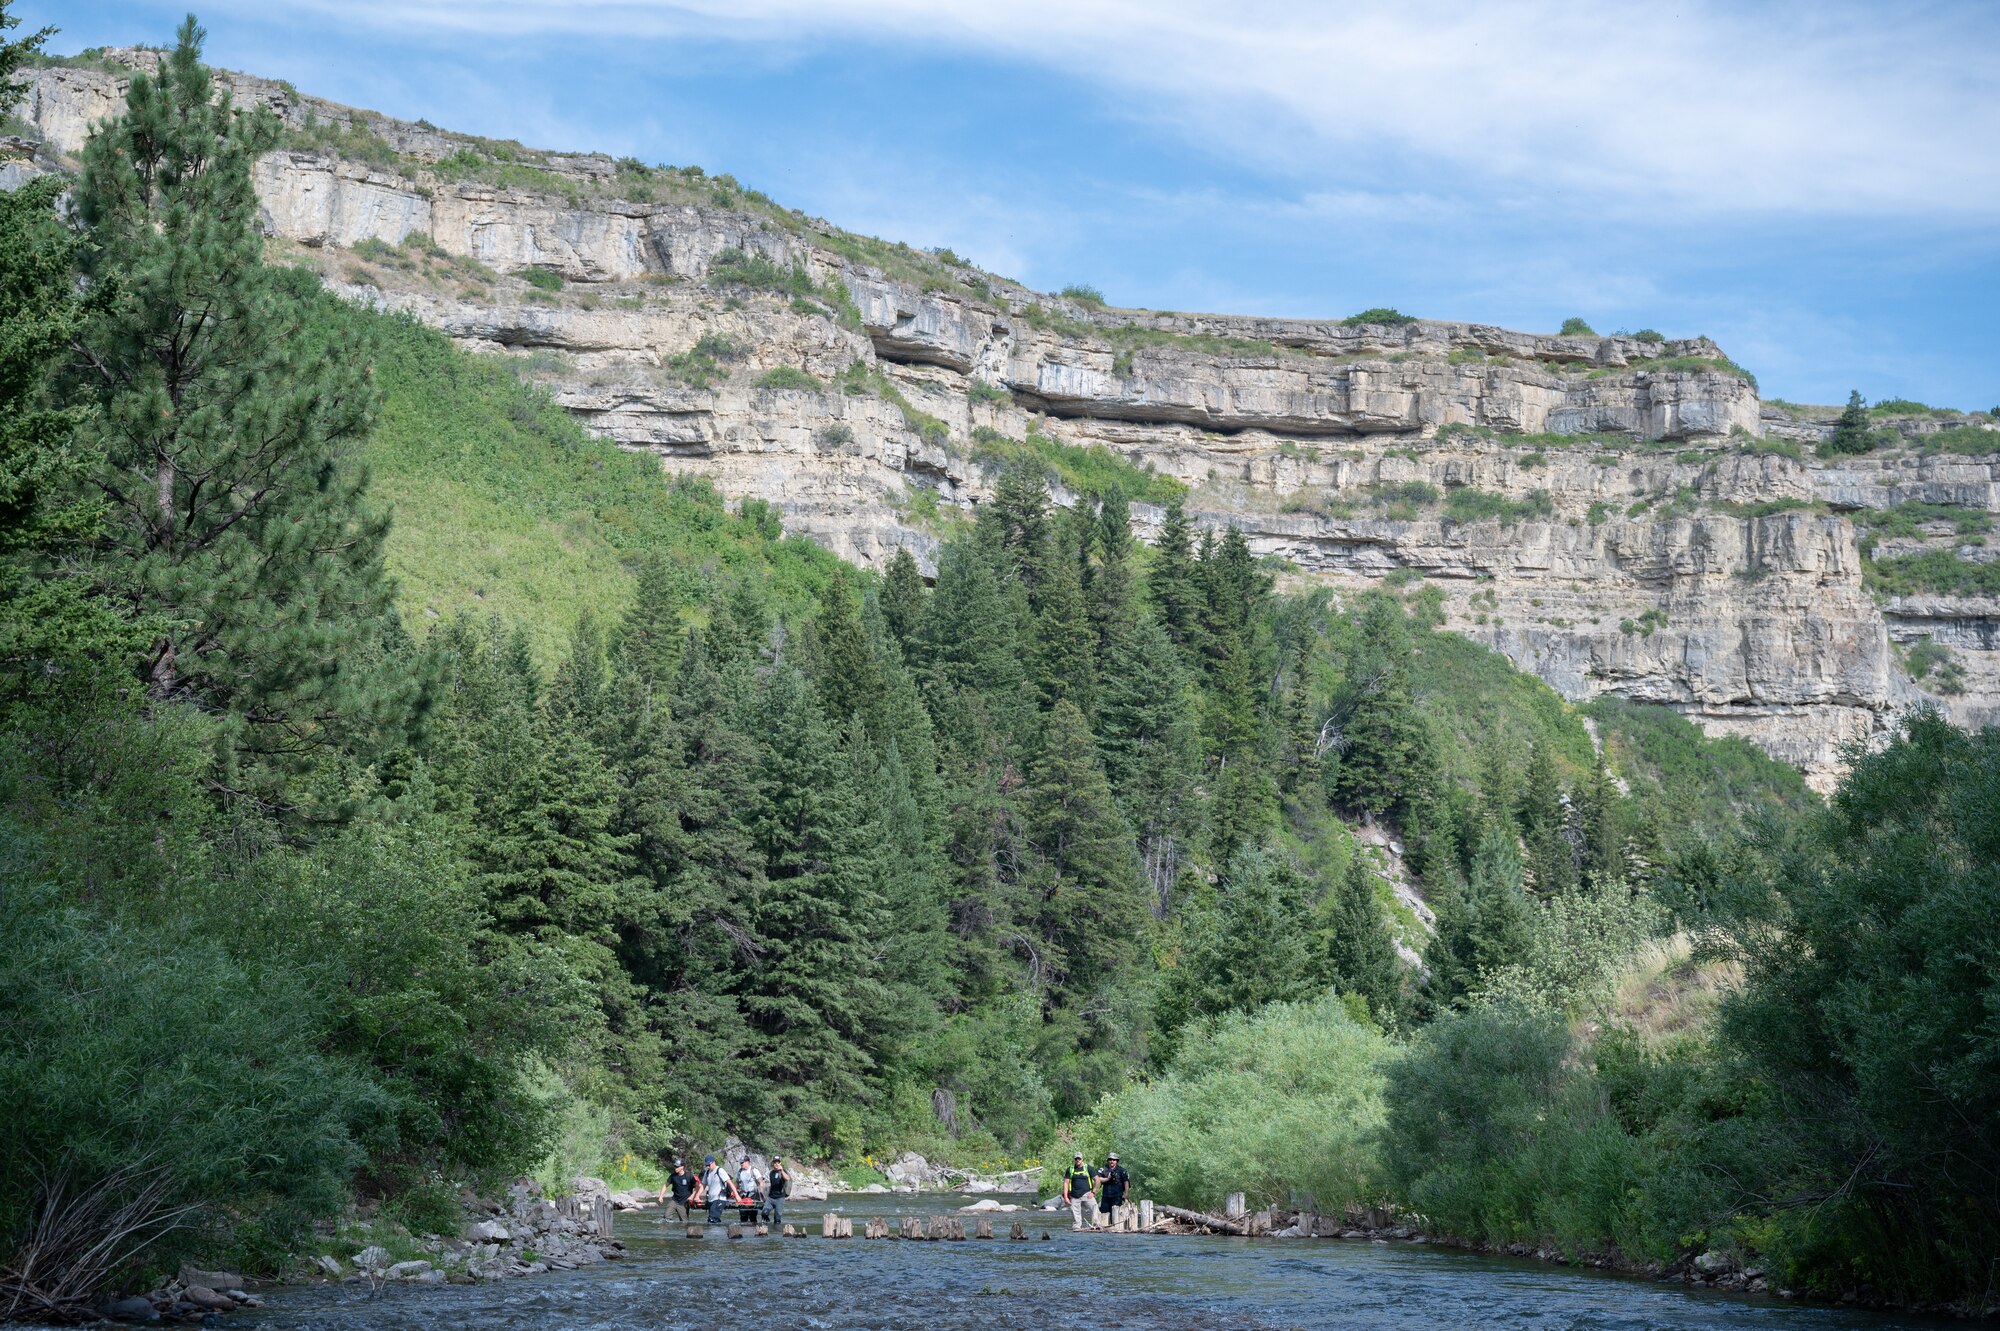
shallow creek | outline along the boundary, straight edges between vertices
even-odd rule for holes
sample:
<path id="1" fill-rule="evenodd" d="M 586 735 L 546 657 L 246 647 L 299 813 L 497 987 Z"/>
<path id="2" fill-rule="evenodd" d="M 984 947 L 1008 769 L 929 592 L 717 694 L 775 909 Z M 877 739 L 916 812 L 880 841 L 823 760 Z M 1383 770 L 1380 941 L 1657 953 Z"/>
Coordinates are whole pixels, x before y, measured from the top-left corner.
<path id="1" fill-rule="evenodd" d="M 821 1239 L 817 1219 L 824 1208 L 853 1216 L 949 1213 L 972 1198 L 940 1194 L 922 1197 L 850 1197 L 795 1207 L 788 1218 L 811 1225 L 813 1238 L 726 1238 L 719 1229 L 692 1241 L 654 1212 L 623 1213 L 616 1222 L 628 1259 L 596 1268 L 479 1285 L 434 1287 L 335 1285 L 274 1290 L 256 1326 L 293 1331 L 604 1331 L 747 1327 L 938 1331 L 944 1328 L 1094 1331 L 1121 1328 L 1252 1331 L 1286 1328 L 1394 1329 L 1483 1327 L 1655 1331 L 1813 1331 L 1934 1325 L 1924 1320 L 1792 1304 L 1775 1298 L 1691 1292 L 1680 1286 L 1408 1244 L 1137 1235 L 1072 1235 L 1066 1214 L 1029 1213 L 1031 1241 L 907 1242 Z M 1001 1235 L 1020 1214 L 994 1217 Z"/>

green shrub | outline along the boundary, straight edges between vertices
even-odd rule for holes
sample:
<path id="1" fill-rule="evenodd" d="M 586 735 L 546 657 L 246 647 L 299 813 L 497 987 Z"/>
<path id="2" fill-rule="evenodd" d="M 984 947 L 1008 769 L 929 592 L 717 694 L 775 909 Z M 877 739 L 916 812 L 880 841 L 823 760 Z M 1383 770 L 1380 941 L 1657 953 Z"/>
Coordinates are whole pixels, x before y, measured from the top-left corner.
<path id="1" fill-rule="evenodd" d="M 1861 511 L 1852 515 L 1855 524 L 1878 536 L 1913 537 L 1923 534 L 1926 524 L 1939 521 L 1952 523 L 1956 535 L 1969 536 L 1984 534 L 1993 528 L 1992 516 L 1983 510 L 1917 501 L 1906 501 L 1887 509 Z"/>
<path id="2" fill-rule="evenodd" d="M 1105 298 L 1097 288 L 1088 284 L 1071 284 L 1062 288 L 1058 294 L 1062 297 L 1088 306 L 1101 307 L 1106 304 Z"/>
<path id="3" fill-rule="evenodd" d="M 1236 1012 L 1184 1028 L 1174 1060 L 1160 1077 L 1107 1098 L 1078 1128 L 1078 1147 L 1095 1161 L 1112 1149 L 1153 1198 L 1200 1209 L 1218 1210 L 1226 1192 L 1243 1190 L 1252 1205 L 1288 1202 L 1334 1212 L 1350 1201 L 1373 1201 L 1379 1194 L 1381 1170 L 1371 1138 L 1381 1119 L 1381 1068 L 1391 1048 L 1388 1040 L 1332 996 L 1309 1002 L 1272 1004 L 1250 1013 Z"/>
<path id="4" fill-rule="evenodd" d="M 1012 401 L 1012 395 L 1007 389 L 983 379 L 975 378 L 968 382 L 967 395 L 969 400 L 976 403 L 1004 404 Z"/>
<path id="5" fill-rule="evenodd" d="M 1648 344 L 1663 344 L 1666 340 L 1663 334 L 1651 328 L 1643 328 L 1632 335 L 1636 341 Z"/>
<path id="6" fill-rule="evenodd" d="M 974 459 L 993 471 L 1019 461 L 1028 461 L 1077 494 L 1106 494 L 1115 488 L 1128 499 L 1163 504 L 1186 492 L 1178 481 L 1158 475 L 1101 445 L 1082 447 L 1063 443 L 1032 429 L 1025 440 L 1014 440 L 984 425 L 974 431 Z"/>
<path id="7" fill-rule="evenodd" d="M 2000 431 L 1989 427 L 1966 423 L 1916 437 L 1911 442 L 1921 451 L 1928 454 L 1941 452 L 1973 457 L 1985 457 L 2000 453 Z"/>
<path id="8" fill-rule="evenodd" d="M 758 387 L 769 390 L 816 391 L 824 387 L 823 381 L 803 370 L 788 366 L 778 366 L 764 372 L 757 380 Z"/>
<path id="9" fill-rule="evenodd" d="M 31 1224 L 50 1203 L 84 1205 L 107 1189 L 116 1203 L 156 1181 L 159 1195 L 139 1250 L 104 1274 L 115 1276 L 168 1268 L 182 1255 L 226 1254 L 266 1271 L 340 1205 L 362 1156 L 354 1132 L 381 1109 L 381 1095 L 351 1067 L 319 1052 L 330 1030 L 328 1004 L 284 966 L 242 967 L 216 943 L 169 919 L 138 929 L 59 904 L 53 892 L 31 884 L 12 844 L 0 848 L 10 886 L 0 896 L 0 1077 L 0 1261 L 11 1267 Z M 185 1228 L 168 1227 L 171 1210 L 192 1207 Z"/>
<path id="10" fill-rule="evenodd" d="M 1417 322 L 1416 316 L 1408 316 L 1391 307 L 1372 307 L 1342 319 L 1341 324 L 1349 327 L 1372 326 L 1404 326 Z"/>
<path id="11" fill-rule="evenodd" d="M 728 376 L 727 365 L 740 361 L 748 355 L 748 348 L 723 335 L 703 334 L 690 349 L 667 358 L 665 365 L 667 372 L 692 388 L 707 389 Z"/>
<path id="12" fill-rule="evenodd" d="M 1594 329 L 1583 319 L 1579 317 L 1570 317 L 1563 322 L 1559 331 L 1559 336 L 1593 337 L 1597 335 Z"/>
<path id="13" fill-rule="evenodd" d="M 1935 674 L 1937 691 L 1943 694 L 1954 695 L 1963 693 L 1965 672 L 1948 647 L 1937 643 L 1928 635 L 1923 635 L 1902 651 L 1902 663 L 1912 679 L 1923 680 Z"/>
<path id="14" fill-rule="evenodd" d="M 1927 404 L 1904 398 L 1891 398 L 1877 401 L 1869 408 L 1871 415 L 1880 416 L 1915 415 L 1932 415 L 1936 410 Z"/>
<path id="15" fill-rule="evenodd" d="M 283 146 L 294 150 L 329 154 L 348 160 L 391 169 L 402 169 L 402 159 L 393 147 L 366 122 L 343 126 L 318 121 L 314 113 L 308 112 L 303 125 L 284 131 Z"/>
<path id="16" fill-rule="evenodd" d="M 1930 594 L 1960 596 L 2000 596 L 2000 563 L 1974 563 L 1952 550 L 1932 550 L 1879 560 L 1869 558 L 1864 561 L 1864 580 L 1871 587 L 1892 595 Z"/>
<path id="17" fill-rule="evenodd" d="M 1607 520 L 1612 510 L 1612 505 L 1602 501 L 1594 501 L 1589 505 L 1586 515 L 1587 522 L 1594 527 L 1602 524 Z"/>
<path id="18" fill-rule="evenodd" d="M 1387 1071 L 1381 1155 L 1397 1198 L 1427 1216 L 1435 1231 L 1491 1242 L 1554 1246 L 1570 1253 L 1618 1251 L 1629 1257 L 1667 1259 L 1677 1255 L 1701 1220 L 1724 1209 L 1698 1161 L 1673 1168 L 1668 1143 L 1688 1130 L 1676 1112 L 1699 1065 L 1648 1052 L 1614 1033 L 1591 1050 L 1580 1048 L 1565 1018 L 1538 1008 L 1500 1005 L 1447 1016 L 1427 1026 Z M 1665 1118 L 1666 1131 L 1650 1131 Z"/>
<path id="19" fill-rule="evenodd" d="M 1470 487 L 1450 489 L 1445 498 L 1445 508 L 1449 517 L 1460 522 L 1493 521 L 1511 523 L 1548 518 L 1554 514 L 1553 501 L 1546 490 L 1534 490 L 1525 499 L 1513 500 L 1499 494 Z"/>
<path id="20" fill-rule="evenodd" d="M 1752 372 L 1732 360 L 1718 357 L 1676 356 L 1641 359 L 1629 362 L 1621 369 L 1604 368 L 1592 371 L 1590 377 L 1595 378 L 1630 372 L 1717 373 L 1732 375 L 1745 380 L 1755 387 L 1757 382 L 1756 377 Z"/>
<path id="21" fill-rule="evenodd" d="M 523 280 L 533 287 L 541 291 L 554 292 L 563 289 L 566 283 L 562 275 L 554 270 L 543 267 L 531 267 L 522 273 Z"/>

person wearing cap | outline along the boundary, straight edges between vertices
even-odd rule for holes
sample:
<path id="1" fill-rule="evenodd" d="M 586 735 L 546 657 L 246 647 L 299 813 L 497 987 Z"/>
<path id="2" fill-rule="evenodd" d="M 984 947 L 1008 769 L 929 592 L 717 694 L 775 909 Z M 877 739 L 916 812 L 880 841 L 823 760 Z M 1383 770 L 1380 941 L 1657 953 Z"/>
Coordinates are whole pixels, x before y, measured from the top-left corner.
<path id="1" fill-rule="evenodd" d="M 714 1156 L 705 1157 L 700 1183 L 700 1197 L 706 1204 L 708 1224 L 722 1224 L 725 1204 L 734 1196 L 734 1188 L 727 1171 L 719 1167 Z"/>
<path id="2" fill-rule="evenodd" d="M 1119 1157 L 1115 1152 L 1108 1155 L 1105 1165 L 1098 1170 L 1100 1215 L 1115 1219 L 1118 1208 L 1124 1204 L 1129 1186 L 1129 1175 L 1119 1162 Z"/>
<path id="3" fill-rule="evenodd" d="M 775 1231 L 783 1225 L 783 1202 L 788 1197 L 791 1180 L 781 1158 L 773 1158 L 759 1219 Z"/>
<path id="4" fill-rule="evenodd" d="M 666 1183 L 661 1187 L 658 1200 L 666 1204 L 668 1220 L 685 1223 L 689 1218 L 689 1202 L 699 1189 L 698 1181 L 688 1172 L 684 1160 L 677 1158 L 672 1163 L 672 1171 Z M 667 1203 L 667 1196 L 671 1189 L 672 1201 Z"/>
<path id="5" fill-rule="evenodd" d="M 739 1219 L 745 1226 L 756 1223 L 762 1200 L 761 1181 L 749 1157 L 745 1155 L 739 1162 L 735 1180 L 736 1190 L 736 1199 L 740 1212 Z"/>
<path id="6" fill-rule="evenodd" d="M 1073 1218 L 1073 1230 L 1095 1228 L 1096 1223 L 1093 1175 L 1087 1166 L 1083 1154 L 1074 1155 L 1072 1165 L 1063 1178 L 1061 1198 L 1069 1205 Z"/>

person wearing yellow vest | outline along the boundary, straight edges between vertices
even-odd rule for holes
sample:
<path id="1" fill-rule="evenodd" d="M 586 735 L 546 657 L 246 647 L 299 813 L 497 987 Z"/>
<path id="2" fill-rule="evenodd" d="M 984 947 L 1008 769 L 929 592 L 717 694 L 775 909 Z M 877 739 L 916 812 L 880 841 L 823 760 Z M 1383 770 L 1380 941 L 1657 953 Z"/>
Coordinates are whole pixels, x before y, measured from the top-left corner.
<path id="1" fill-rule="evenodd" d="M 1072 1165 L 1063 1178 L 1061 1196 L 1071 1210 L 1074 1230 L 1096 1227 L 1095 1180 L 1081 1153 L 1074 1156 Z"/>

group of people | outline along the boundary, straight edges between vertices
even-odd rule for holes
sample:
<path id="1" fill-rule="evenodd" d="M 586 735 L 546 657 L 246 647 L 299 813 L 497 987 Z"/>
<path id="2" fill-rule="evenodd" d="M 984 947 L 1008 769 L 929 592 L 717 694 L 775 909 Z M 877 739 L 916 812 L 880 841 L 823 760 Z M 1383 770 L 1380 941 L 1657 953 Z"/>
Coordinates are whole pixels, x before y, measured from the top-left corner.
<path id="1" fill-rule="evenodd" d="M 669 1220 L 687 1222 L 696 1210 L 705 1209 L 708 1223 L 721 1224 L 727 1208 L 736 1206 L 742 1224 L 761 1223 L 774 1228 L 783 1224 L 783 1203 L 790 1193 L 791 1180 L 782 1158 L 773 1159 L 768 1177 L 758 1173 L 747 1156 L 741 1159 L 733 1175 L 711 1155 L 705 1158 L 699 1175 L 689 1171 L 683 1158 L 674 1158 L 669 1178 L 658 1193 Z M 1115 1152 L 1108 1154 L 1105 1164 L 1093 1172 L 1079 1152 L 1062 1178 L 1061 1197 L 1071 1210 L 1074 1229 L 1097 1228 L 1102 1216 L 1108 1219 L 1126 1200 L 1130 1179 Z"/>
<path id="2" fill-rule="evenodd" d="M 747 1156 L 740 1161 L 733 1175 L 711 1155 L 705 1158 L 700 1174 L 690 1173 L 683 1158 L 674 1159 L 668 1181 L 661 1187 L 658 1200 L 665 1206 L 669 1220 L 688 1221 L 696 1209 L 705 1209 L 708 1223 L 721 1224 L 727 1207 L 737 1207 L 741 1224 L 761 1223 L 774 1228 L 783 1224 L 783 1203 L 790 1193 L 791 1180 L 782 1158 L 774 1158 L 768 1176 L 759 1175 Z"/>
<path id="3" fill-rule="evenodd" d="M 1062 1181 L 1061 1197 L 1071 1210 L 1074 1229 L 1095 1228 L 1100 1225 L 1100 1215 L 1108 1219 L 1125 1202 L 1129 1186 L 1129 1176 L 1119 1162 L 1119 1156 L 1115 1152 L 1108 1154 L 1105 1164 L 1092 1172 L 1081 1153 L 1076 1154 Z"/>

